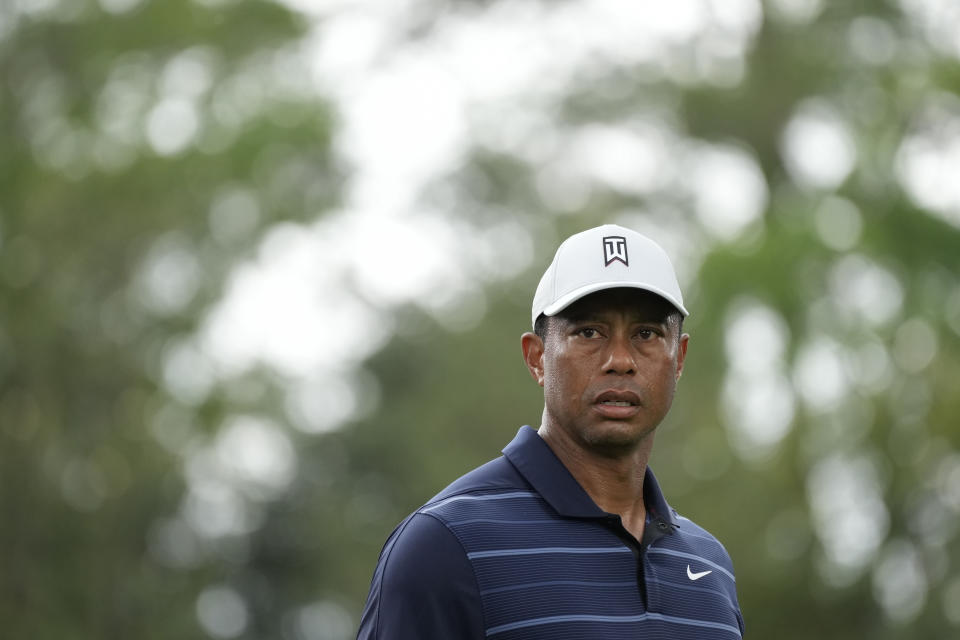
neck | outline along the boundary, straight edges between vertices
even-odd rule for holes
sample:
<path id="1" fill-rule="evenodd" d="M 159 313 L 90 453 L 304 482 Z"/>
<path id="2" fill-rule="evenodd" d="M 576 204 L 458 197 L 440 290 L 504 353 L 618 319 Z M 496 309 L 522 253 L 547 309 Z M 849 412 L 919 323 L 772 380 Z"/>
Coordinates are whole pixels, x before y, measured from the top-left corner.
<path id="1" fill-rule="evenodd" d="M 653 443 L 653 431 L 632 446 L 614 449 L 592 446 L 576 441 L 562 428 L 550 425 L 545 421 L 537 432 L 596 504 L 604 511 L 620 515 L 624 527 L 639 540 L 642 535 L 646 514 L 644 499 L 644 478 Z"/>

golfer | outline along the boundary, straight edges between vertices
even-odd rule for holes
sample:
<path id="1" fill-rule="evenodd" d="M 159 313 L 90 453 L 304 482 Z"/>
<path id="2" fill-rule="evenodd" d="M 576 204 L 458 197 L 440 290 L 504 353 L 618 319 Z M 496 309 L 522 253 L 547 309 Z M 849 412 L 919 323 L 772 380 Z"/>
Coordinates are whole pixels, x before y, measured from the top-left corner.
<path id="1" fill-rule="evenodd" d="M 635 638 L 690 640 L 742 638 L 743 628 L 732 563 L 725 549 L 711 534 L 671 509 L 649 465 L 656 429 L 669 411 L 684 364 L 689 338 L 682 330 L 687 313 L 670 259 L 656 243 L 633 230 L 608 224 L 572 236 L 559 246 L 534 295 L 531 320 L 535 331 L 521 335 L 522 356 L 532 377 L 543 389 L 544 407 L 539 429 L 523 426 L 498 458 L 461 477 L 401 523 L 389 537 L 380 555 L 357 637 L 363 640 L 520 640 L 595 640 Z"/>

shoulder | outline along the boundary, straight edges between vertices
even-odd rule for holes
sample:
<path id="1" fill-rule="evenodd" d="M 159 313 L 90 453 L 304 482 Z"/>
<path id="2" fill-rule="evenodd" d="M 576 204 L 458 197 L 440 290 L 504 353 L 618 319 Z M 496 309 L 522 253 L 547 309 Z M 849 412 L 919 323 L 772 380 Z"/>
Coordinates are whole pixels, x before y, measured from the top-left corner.
<path id="1" fill-rule="evenodd" d="M 443 522 L 419 511 L 406 518 L 394 531 L 388 539 L 381 553 L 378 570 L 382 570 L 381 582 L 383 588 L 405 592 L 430 588 L 434 579 L 447 580 L 452 574 L 469 568 L 463 548 Z"/>
<path id="2" fill-rule="evenodd" d="M 462 527 L 457 525 L 476 517 L 492 517 L 515 509 L 518 503 L 533 500 L 540 502 L 541 498 L 506 458 L 502 457 L 489 462 L 461 477 L 436 495 L 420 508 L 417 513 L 431 516 L 446 524 L 455 535 L 459 535 Z"/>
<path id="3" fill-rule="evenodd" d="M 373 578 L 369 595 L 362 615 L 358 639 L 390 640 L 411 637 L 451 637 L 474 638 L 483 627 L 479 593 L 472 567 L 460 543 L 442 522 L 429 515 L 417 512 L 405 519 L 393 532 L 382 550 Z"/>
<path id="4" fill-rule="evenodd" d="M 495 501 L 502 496 L 508 496 L 518 491 L 530 491 L 529 487 L 506 459 L 501 457 L 485 464 L 464 475 L 437 494 L 397 526 L 387 541 L 381 554 L 381 563 L 399 564 L 420 552 L 428 552 L 431 557 L 444 553 L 464 555 L 464 551 L 457 542 L 453 530 L 449 527 L 450 517 L 463 506 Z"/>
<path id="5" fill-rule="evenodd" d="M 398 525 L 388 538 L 381 552 L 374 578 L 382 590 L 395 590 L 402 593 L 421 592 L 435 582 L 442 585 L 457 576 L 473 582 L 473 571 L 457 532 L 456 522 L 487 504 L 505 502 L 500 499 L 520 493 L 531 494 L 529 488 L 507 460 L 501 457 L 485 464 L 464 475 L 432 498 Z"/>
<path id="6" fill-rule="evenodd" d="M 528 484 L 509 461 L 503 455 L 476 468 L 462 476 L 442 490 L 425 504 L 424 509 L 449 497 L 470 493 L 503 491 L 520 488 L 529 488 Z"/>
<path id="7" fill-rule="evenodd" d="M 710 554 L 721 555 L 729 560 L 729 555 L 720 540 L 709 531 L 692 520 L 680 514 L 675 514 L 675 518 L 679 525 L 678 529 L 681 534 L 690 541 L 690 544 Z"/>
<path id="8" fill-rule="evenodd" d="M 462 476 L 398 525 L 387 540 L 380 555 L 361 622 L 360 638 L 443 637 L 471 638 L 482 637 L 483 628 L 479 589 L 474 570 L 459 536 L 455 524 L 463 513 L 483 504 L 497 502 L 497 497 L 530 489 L 505 458 L 498 458 Z"/>

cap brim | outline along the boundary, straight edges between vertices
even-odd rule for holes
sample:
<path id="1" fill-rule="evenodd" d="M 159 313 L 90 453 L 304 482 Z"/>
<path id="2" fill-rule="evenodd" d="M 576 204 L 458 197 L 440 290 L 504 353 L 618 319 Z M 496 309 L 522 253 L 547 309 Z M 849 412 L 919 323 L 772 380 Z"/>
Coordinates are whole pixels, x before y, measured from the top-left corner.
<path id="1" fill-rule="evenodd" d="M 619 281 L 592 283 L 574 290 L 562 296 L 543 309 L 542 313 L 547 316 L 553 316 L 578 300 L 592 293 L 603 290 L 615 288 L 633 288 L 651 292 L 663 298 L 679 310 L 685 318 L 690 314 L 679 300 L 673 296 L 659 288 L 653 286 Z"/>

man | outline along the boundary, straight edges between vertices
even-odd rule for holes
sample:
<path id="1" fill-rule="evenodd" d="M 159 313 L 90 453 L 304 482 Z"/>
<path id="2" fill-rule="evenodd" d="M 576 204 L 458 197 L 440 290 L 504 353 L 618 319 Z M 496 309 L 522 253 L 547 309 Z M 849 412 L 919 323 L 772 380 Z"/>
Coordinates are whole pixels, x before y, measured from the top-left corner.
<path id="1" fill-rule="evenodd" d="M 656 429 L 669 410 L 683 368 L 689 337 L 681 331 L 686 311 L 673 268 L 664 251 L 648 238 L 620 226 L 606 225 L 571 236 L 559 248 L 533 296 L 533 332 L 521 336 L 522 355 L 532 376 L 544 390 L 544 408 L 540 429 L 524 427 L 498 458 L 460 478 L 399 525 L 382 550 L 360 626 L 359 639 L 493 640 L 667 638 L 674 640 L 742 637 L 743 627 L 730 557 L 717 539 L 669 507 L 648 464 Z"/>

